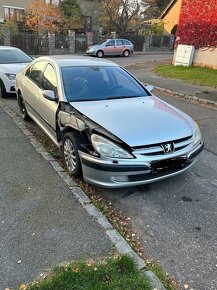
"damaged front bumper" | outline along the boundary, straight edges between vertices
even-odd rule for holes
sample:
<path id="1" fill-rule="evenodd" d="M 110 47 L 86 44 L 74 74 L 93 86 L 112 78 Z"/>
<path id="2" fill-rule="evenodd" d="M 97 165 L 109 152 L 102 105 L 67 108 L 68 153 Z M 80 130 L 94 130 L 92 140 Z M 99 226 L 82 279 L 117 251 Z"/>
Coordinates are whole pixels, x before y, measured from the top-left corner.
<path id="1" fill-rule="evenodd" d="M 201 152 L 205 144 L 201 141 L 199 144 L 193 147 L 191 146 L 178 153 L 172 153 L 159 156 L 155 156 L 150 157 L 138 155 L 135 159 L 116 159 L 118 160 L 111 159 L 105 160 L 80 151 L 79 151 L 83 172 L 84 180 L 95 185 L 108 188 L 114 188 L 134 186 L 145 184 L 161 180 L 168 177 L 174 176 L 183 172 L 193 165 L 196 160 L 197 155 Z"/>

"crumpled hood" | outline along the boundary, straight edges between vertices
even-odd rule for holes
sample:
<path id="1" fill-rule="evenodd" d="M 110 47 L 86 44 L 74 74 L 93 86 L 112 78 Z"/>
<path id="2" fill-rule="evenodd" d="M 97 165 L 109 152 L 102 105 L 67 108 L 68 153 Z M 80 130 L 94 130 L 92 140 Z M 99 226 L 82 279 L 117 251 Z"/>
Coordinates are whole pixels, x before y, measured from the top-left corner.
<path id="1" fill-rule="evenodd" d="M 7 73 L 17 74 L 20 71 L 26 67 L 29 63 L 17 63 L 15 64 L 0 64 L 0 68 L 2 72 Z"/>
<path id="2" fill-rule="evenodd" d="M 83 114 L 112 133 L 127 144 L 132 147 L 147 145 L 166 142 L 189 136 L 193 134 L 193 120 L 184 113 L 154 96 L 147 97 L 120 99 L 103 101 L 71 102 L 71 105 Z"/>

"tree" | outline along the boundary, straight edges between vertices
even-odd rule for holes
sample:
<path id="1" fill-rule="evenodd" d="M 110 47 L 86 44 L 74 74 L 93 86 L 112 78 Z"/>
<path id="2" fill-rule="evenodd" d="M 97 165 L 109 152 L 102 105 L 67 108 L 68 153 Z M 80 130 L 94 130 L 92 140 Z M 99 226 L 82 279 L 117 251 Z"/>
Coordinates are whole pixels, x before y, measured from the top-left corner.
<path id="1" fill-rule="evenodd" d="M 158 18 L 163 11 L 166 7 L 169 4 L 170 0 L 145 0 L 146 4 L 148 5 L 148 9 L 146 11 L 146 18 L 152 19 L 154 18 Z"/>
<path id="2" fill-rule="evenodd" d="M 140 14 L 143 8 L 143 4 L 142 1 L 136 0 L 103 0 L 101 1 L 102 11 L 102 25 L 105 31 L 106 29 L 109 34 L 112 30 L 120 34 L 126 32 L 131 26 L 133 22 L 134 27 L 135 26 L 135 22 L 139 22 L 140 18 Z"/>
<path id="3" fill-rule="evenodd" d="M 82 17 L 80 8 L 77 3 L 76 0 L 63 0 L 60 5 L 60 8 L 62 16 L 61 24 L 63 28 L 64 29 L 69 30 L 67 29 L 71 29 L 73 30 L 83 28 L 84 25 Z"/>
<path id="4" fill-rule="evenodd" d="M 60 12 L 59 7 L 44 3 L 44 1 L 40 0 L 34 0 L 34 2 L 27 8 L 26 13 L 25 23 L 27 28 L 34 31 L 38 32 L 49 31 L 58 31 L 59 29 L 59 25 L 61 13 Z"/>

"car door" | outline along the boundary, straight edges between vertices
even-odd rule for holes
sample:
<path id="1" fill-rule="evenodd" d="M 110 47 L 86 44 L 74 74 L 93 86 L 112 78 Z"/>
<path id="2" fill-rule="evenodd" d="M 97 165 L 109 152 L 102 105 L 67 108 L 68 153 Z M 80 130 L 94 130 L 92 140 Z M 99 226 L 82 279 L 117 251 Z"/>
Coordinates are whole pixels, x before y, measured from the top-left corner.
<path id="1" fill-rule="evenodd" d="M 117 54 L 116 49 L 116 41 L 117 40 L 113 39 L 108 41 L 103 49 L 105 55 L 113 55 Z"/>
<path id="2" fill-rule="evenodd" d="M 20 82 L 20 87 L 22 94 L 27 110 L 31 117 L 38 119 L 37 118 L 37 108 L 35 108 L 35 101 L 38 97 L 40 93 L 40 91 L 39 87 L 41 79 L 42 73 L 46 67 L 47 63 L 46 61 L 38 61 L 31 65 L 26 71 L 25 76 L 23 76 Z"/>
<path id="3" fill-rule="evenodd" d="M 58 99 L 57 78 L 57 74 L 54 67 L 49 63 L 48 63 L 43 73 L 42 74 L 40 86 L 40 92 L 35 100 L 35 108 L 37 108 L 37 112 L 40 119 L 40 121 L 41 125 L 49 137 L 56 143 L 57 143 L 56 136 L 56 114 L 58 107 Z M 45 90 L 49 90 L 54 92 L 55 96 L 57 97 L 57 101 L 53 101 L 49 100 L 44 97 L 43 93 Z"/>
<path id="4" fill-rule="evenodd" d="M 125 50 L 125 45 L 123 40 L 119 39 L 117 39 L 116 42 L 116 50 L 118 54 L 123 54 L 124 48 Z"/>

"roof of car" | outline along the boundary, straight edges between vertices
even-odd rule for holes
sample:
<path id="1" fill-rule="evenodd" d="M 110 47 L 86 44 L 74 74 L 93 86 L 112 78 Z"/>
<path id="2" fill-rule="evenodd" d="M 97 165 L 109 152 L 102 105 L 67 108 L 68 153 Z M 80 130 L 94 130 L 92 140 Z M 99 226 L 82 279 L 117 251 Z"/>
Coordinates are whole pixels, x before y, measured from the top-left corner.
<path id="1" fill-rule="evenodd" d="M 51 56 L 43 56 L 36 59 L 37 60 L 41 60 L 45 59 L 49 61 L 56 62 L 59 66 L 63 67 L 64 66 L 118 66 L 118 65 L 110 61 L 102 59 L 91 57 L 86 56 L 70 55 L 55 55 Z"/>
<path id="2" fill-rule="evenodd" d="M 18 48 L 10 46 L 0 46 L 0 49 L 18 49 Z"/>

